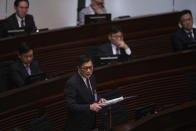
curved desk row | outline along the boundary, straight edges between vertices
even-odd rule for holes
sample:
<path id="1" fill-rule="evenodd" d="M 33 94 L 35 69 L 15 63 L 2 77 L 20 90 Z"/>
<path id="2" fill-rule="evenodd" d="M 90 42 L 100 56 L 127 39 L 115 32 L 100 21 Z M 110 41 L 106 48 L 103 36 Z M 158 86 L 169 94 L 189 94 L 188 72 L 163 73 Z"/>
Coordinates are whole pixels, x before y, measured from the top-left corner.
<path id="1" fill-rule="evenodd" d="M 166 105 L 177 104 L 181 104 L 186 102 L 190 100 L 187 83 L 185 75 L 188 72 L 196 71 L 196 61 L 194 60 L 196 57 L 196 51 L 191 51 L 187 51 L 176 53 L 171 53 L 160 55 L 142 58 L 128 62 L 118 63 L 112 65 L 108 65 L 95 69 L 95 74 L 97 82 L 97 87 L 98 93 L 107 92 L 116 89 L 120 89 L 123 96 L 137 95 L 137 98 L 129 101 L 125 101 L 124 103 L 128 119 L 133 121 L 136 109 L 143 106 L 151 104 L 156 104 L 157 108 L 158 109 Z M 68 75 L 60 76 L 55 78 L 40 82 L 24 87 L 6 92 L 0 94 L 0 128 L 2 131 L 6 131 L 15 127 L 18 127 L 24 129 L 29 129 L 30 127 L 29 123 L 35 118 L 39 117 L 46 113 L 53 129 L 54 130 L 63 130 L 67 117 L 66 106 L 64 95 L 64 85 L 66 81 L 72 74 L 66 74 Z M 97 126 L 101 128 L 103 125 L 101 116 L 98 112 Z"/>
<path id="2" fill-rule="evenodd" d="M 112 25 L 116 25 L 120 26 L 123 30 L 125 37 L 125 39 L 129 45 L 133 53 L 133 56 L 139 57 L 148 56 L 172 52 L 172 46 L 170 38 L 170 34 L 177 29 L 178 17 L 178 13 L 168 13 L 165 14 L 135 18 L 132 18 L 128 20 L 97 24 L 93 25 L 89 25 L 78 27 L 65 28 L 59 29 L 43 32 L 21 36 L 19 36 L 12 38 L 8 38 L 0 40 L 0 62 L 12 60 L 16 59 L 17 55 L 17 50 L 22 41 L 28 41 L 32 43 L 35 49 L 35 54 L 40 63 L 42 70 L 49 75 L 56 75 L 63 72 L 65 73 L 74 72 L 72 67 L 76 65 L 76 58 L 80 55 L 85 54 L 86 50 L 88 46 L 100 45 L 107 42 L 108 31 Z"/>

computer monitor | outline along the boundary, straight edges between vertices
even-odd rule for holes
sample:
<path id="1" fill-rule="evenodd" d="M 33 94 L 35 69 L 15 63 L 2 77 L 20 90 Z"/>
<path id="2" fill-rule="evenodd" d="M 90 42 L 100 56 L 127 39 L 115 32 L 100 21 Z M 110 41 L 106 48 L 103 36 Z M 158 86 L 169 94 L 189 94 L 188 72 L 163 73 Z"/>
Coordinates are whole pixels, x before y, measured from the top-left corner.
<path id="1" fill-rule="evenodd" d="M 91 24 L 103 22 L 111 21 L 111 14 L 96 14 L 94 15 L 85 15 L 85 24 Z"/>
<path id="2" fill-rule="evenodd" d="M 187 46 L 188 49 L 196 49 L 196 39 L 195 41 L 188 43 Z"/>
<path id="3" fill-rule="evenodd" d="M 28 76 L 25 80 L 25 85 L 26 85 L 36 82 L 41 81 L 46 79 L 46 74 L 42 72 L 42 73 L 32 75 Z"/>
<path id="4" fill-rule="evenodd" d="M 155 113 L 156 105 L 154 104 L 149 104 L 151 105 L 147 105 L 147 106 L 136 109 L 135 120 L 138 120 L 145 116 L 149 115 L 150 114 L 154 114 Z"/>
<path id="5" fill-rule="evenodd" d="M 132 59 L 132 56 L 126 55 L 112 55 L 108 56 L 92 56 L 92 60 L 95 67 L 101 66 L 114 63 L 119 62 L 130 61 L 128 60 Z"/>
<path id="6" fill-rule="evenodd" d="M 7 32 L 8 36 L 14 36 L 21 35 L 25 34 L 25 30 L 23 29 L 16 29 L 14 30 L 8 30 Z"/>

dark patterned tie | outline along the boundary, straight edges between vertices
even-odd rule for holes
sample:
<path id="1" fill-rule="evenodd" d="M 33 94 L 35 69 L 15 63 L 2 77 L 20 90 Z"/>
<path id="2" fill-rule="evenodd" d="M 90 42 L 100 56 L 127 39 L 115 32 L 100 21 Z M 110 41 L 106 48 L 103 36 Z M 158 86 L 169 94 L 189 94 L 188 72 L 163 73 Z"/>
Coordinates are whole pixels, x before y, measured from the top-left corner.
<path id="1" fill-rule="evenodd" d="M 120 55 L 120 48 L 116 47 L 116 55 Z"/>
<path id="2" fill-rule="evenodd" d="M 31 75 L 31 71 L 29 63 L 28 65 L 27 63 L 25 67 L 27 72 L 29 76 Z"/>
<path id="3" fill-rule="evenodd" d="M 21 27 L 24 28 L 24 19 L 22 19 L 21 22 Z"/>
<path id="4" fill-rule="evenodd" d="M 87 87 L 89 92 L 93 97 L 93 93 L 90 85 L 90 81 L 87 77 L 86 81 L 87 83 Z"/>
<path id="5" fill-rule="evenodd" d="M 190 38 L 191 41 L 195 41 L 192 35 L 192 32 L 189 32 L 187 33 L 189 38 Z"/>

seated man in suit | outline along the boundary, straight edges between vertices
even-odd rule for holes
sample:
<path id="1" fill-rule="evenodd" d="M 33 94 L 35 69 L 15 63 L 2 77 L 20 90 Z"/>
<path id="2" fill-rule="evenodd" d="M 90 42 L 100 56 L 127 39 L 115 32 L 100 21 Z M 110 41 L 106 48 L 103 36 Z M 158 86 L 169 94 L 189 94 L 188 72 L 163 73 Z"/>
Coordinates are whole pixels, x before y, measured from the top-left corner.
<path id="1" fill-rule="evenodd" d="M 182 27 L 177 30 L 172 36 L 172 40 L 174 49 L 174 51 L 180 51 L 190 48 L 191 43 L 192 43 L 196 42 L 196 29 L 193 28 L 193 18 L 192 14 L 190 10 L 183 10 L 180 14 L 180 19 L 179 17 L 180 24 Z"/>
<path id="2" fill-rule="evenodd" d="M 28 14 L 29 2 L 28 0 L 15 0 L 14 5 L 15 10 L 16 12 L 10 16 L 6 19 L 5 18 L 4 27 L 7 33 L 9 30 L 13 30 L 24 29 L 25 32 L 28 33 L 34 32 L 36 31 L 36 27 L 34 21 L 33 16 Z"/>
<path id="3" fill-rule="evenodd" d="M 104 56 L 119 55 L 129 55 L 127 56 L 131 55 L 131 50 L 124 40 L 123 35 L 123 33 L 121 29 L 115 26 L 111 26 L 113 27 L 111 28 L 109 33 L 108 38 L 110 42 L 100 46 L 99 49 L 98 55 Z"/>
<path id="4" fill-rule="evenodd" d="M 91 15 L 98 14 L 105 14 L 106 12 L 106 10 L 104 6 L 104 0 L 91 0 L 91 2 L 90 6 L 83 9 L 79 12 L 79 25 L 84 25 L 85 21 L 85 15 L 88 15 L 93 14 Z"/>
<path id="5" fill-rule="evenodd" d="M 66 101 L 68 108 L 68 117 L 66 131 L 90 131 L 95 128 L 96 112 L 99 112 L 102 108 L 101 102 L 102 103 L 106 101 L 103 97 L 100 100 L 98 96 L 97 98 L 95 77 L 93 75 L 93 64 L 91 59 L 87 56 L 80 56 L 78 60 L 78 62 L 77 66 L 78 72 L 73 75 L 66 83 L 65 88 L 65 95 Z"/>
<path id="6" fill-rule="evenodd" d="M 18 54 L 19 60 L 18 60 L 10 66 L 10 77 L 13 84 L 13 88 L 17 88 L 22 86 L 26 84 L 26 78 L 32 75 L 38 74 L 41 73 L 40 67 L 37 61 L 35 59 L 34 61 L 33 49 L 31 45 L 26 43 L 22 43 L 18 50 Z"/>

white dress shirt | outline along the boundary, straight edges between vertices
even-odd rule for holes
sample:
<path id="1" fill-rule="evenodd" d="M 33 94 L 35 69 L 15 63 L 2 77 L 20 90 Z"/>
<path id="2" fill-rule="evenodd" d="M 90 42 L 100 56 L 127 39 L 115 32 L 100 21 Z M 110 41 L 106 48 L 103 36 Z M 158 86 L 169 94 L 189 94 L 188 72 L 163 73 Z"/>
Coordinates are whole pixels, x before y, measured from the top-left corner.
<path id="1" fill-rule="evenodd" d="M 111 44 L 112 46 L 113 55 L 117 55 L 119 53 L 116 52 L 117 48 L 117 46 L 113 44 Z M 131 49 L 129 48 L 127 49 L 125 49 L 125 53 L 128 55 L 131 55 Z M 121 55 L 120 49 L 119 52 Z"/>
<path id="2" fill-rule="evenodd" d="M 95 13 L 95 12 L 90 5 L 89 7 L 87 7 L 83 9 L 79 12 L 79 25 L 84 25 L 85 21 L 85 15 L 94 15 Z M 106 9 L 104 7 L 103 9 L 104 13 L 106 13 Z"/>
<path id="3" fill-rule="evenodd" d="M 87 80 L 88 79 L 84 77 L 78 72 L 81 77 L 83 80 L 86 86 L 87 87 L 88 87 Z M 91 83 L 89 77 L 88 80 L 89 78 L 89 83 L 91 91 L 92 92 L 93 92 L 92 89 Z"/>
<path id="4" fill-rule="evenodd" d="M 91 6 L 87 7 L 89 8 L 89 14 L 95 14 L 95 12 L 92 8 Z"/>
<path id="5" fill-rule="evenodd" d="M 23 20 L 23 23 L 25 27 L 25 16 L 23 19 L 18 16 L 16 13 L 16 18 L 20 29 L 22 27 L 21 22 Z"/>
<path id="6" fill-rule="evenodd" d="M 29 76 L 31 75 L 31 73 L 30 64 L 24 64 L 24 66 Z"/>

